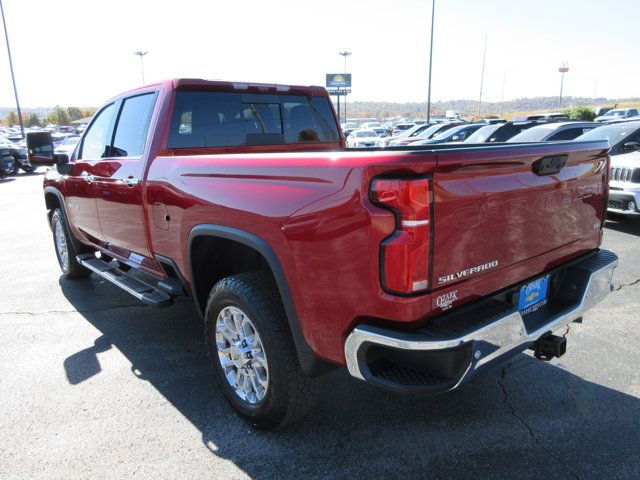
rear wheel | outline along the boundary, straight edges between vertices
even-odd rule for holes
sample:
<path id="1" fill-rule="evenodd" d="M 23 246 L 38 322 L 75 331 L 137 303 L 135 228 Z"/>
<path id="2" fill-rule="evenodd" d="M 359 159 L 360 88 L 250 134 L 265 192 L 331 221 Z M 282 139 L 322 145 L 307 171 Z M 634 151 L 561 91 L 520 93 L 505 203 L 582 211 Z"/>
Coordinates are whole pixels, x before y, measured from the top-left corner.
<path id="1" fill-rule="evenodd" d="M 21 164 L 20 159 L 16 156 L 14 156 L 13 159 L 13 170 L 12 175 L 17 176 L 20 170 L 20 166 Z"/>
<path id="2" fill-rule="evenodd" d="M 76 258 L 77 252 L 72 242 L 67 224 L 62 210 L 59 208 L 54 211 L 51 219 L 51 223 L 54 243 L 57 259 L 63 274 L 69 278 L 87 278 L 92 272 L 79 263 Z"/>
<path id="3" fill-rule="evenodd" d="M 315 403 L 316 389 L 315 383 L 302 372 L 298 362 L 293 340 L 279 294 L 270 276 L 260 272 L 249 272 L 222 279 L 214 286 L 208 299 L 205 317 L 205 331 L 207 344 L 212 358 L 217 379 L 228 401 L 245 419 L 258 428 L 277 429 L 302 417 L 312 409 Z"/>

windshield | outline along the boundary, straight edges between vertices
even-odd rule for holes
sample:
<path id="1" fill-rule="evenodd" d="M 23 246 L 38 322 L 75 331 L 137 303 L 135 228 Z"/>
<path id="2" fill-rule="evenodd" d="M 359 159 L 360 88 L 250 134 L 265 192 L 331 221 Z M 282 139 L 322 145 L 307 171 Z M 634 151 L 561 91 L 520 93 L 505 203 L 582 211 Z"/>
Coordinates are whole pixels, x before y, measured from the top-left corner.
<path id="1" fill-rule="evenodd" d="M 625 123 L 605 126 L 594 129 L 576 138 L 577 141 L 602 140 L 608 140 L 611 145 L 614 145 L 632 133 L 640 128 L 640 122 L 628 122 L 630 123 Z"/>
<path id="2" fill-rule="evenodd" d="M 607 117 L 615 117 L 622 116 L 625 114 L 625 110 L 611 110 L 602 116 Z"/>
<path id="3" fill-rule="evenodd" d="M 402 131 L 398 134 L 400 135 L 404 135 L 411 132 L 415 129 L 419 127 L 419 125 L 411 124 L 400 124 L 396 125 L 395 130 L 400 130 Z"/>
<path id="4" fill-rule="evenodd" d="M 488 125 L 481 128 L 475 132 L 465 140 L 465 143 L 485 143 L 489 138 L 502 124 L 495 124 L 493 125 Z"/>
<path id="5" fill-rule="evenodd" d="M 438 132 L 443 128 L 443 124 L 437 124 L 431 126 L 420 132 L 420 133 L 416 136 L 423 139 L 427 139 L 431 138 L 434 134 Z"/>
<path id="6" fill-rule="evenodd" d="M 444 140 L 448 139 L 452 137 L 457 133 L 464 129 L 466 129 L 470 127 L 467 125 L 461 125 L 459 126 L 450 128 L 440 133 L 439 133 L 433 137 L 433 140 Z"/>
<path id="7" fill-rule="evenodd" d="M 66 145 L 73 145 L 77 144 L 80 138 L 81 137 L 70 137 L 68 138 L 67 138 L 60 144 L 61 146 Z"/>
<path id="8" fill-rule="evenodd" d="M 520 142 L 534 142 L 541 141 L 547 137 L 551 133 L 555 131 L 555 128 L 543 127 L 534 127 L 529 129 L 525 130 L 511 138 L 505 141 L 509 143 Z"/>
<path id="9" fill-rule="evenodd" d="M 363 130 L 355 132 L 357 137 L 355 138 L 375 137 L 377 136 L 375 132 L 371 130 Z"/>

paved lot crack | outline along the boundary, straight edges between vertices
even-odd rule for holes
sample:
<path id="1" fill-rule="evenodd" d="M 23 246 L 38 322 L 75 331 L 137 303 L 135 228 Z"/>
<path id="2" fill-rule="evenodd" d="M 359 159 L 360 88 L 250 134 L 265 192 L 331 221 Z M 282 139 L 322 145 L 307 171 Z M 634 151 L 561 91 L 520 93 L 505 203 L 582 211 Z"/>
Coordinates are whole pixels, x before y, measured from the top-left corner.
<path id="1" fill-rule="evenodd" d="M 543 445 L 539 438 L 535 434 L 532 428 L 521 415 L 519 415 L 515 408 L 510 402 L 509 397 L 504 381 L 508 370 L 514 362 L 513 360 L 503 368 L 501 377 L 498 381 L 503 393 L 503 401 L 509 408 L 513 417 L 515 417 L 528 431 L 529 435 L 540 448 L 547 454 L 563 466 L 573 478 L 579 480 L 578 476 L 569 465 Z"/>
<path id="2" fill-rule="evenodd" d="M 614 287 L 614 291 L 618 291 L 622 289 L 627 287 L 634 286 L 640 283 L 640 279 L 636 279 L 635 281 L 629 283 L 617 285 L 618 286 Z"/>
<path id="3" fill-rule="evenodd" d="M 38 312 L 15 311 L 5 312 L 0 312 L 0 316 L 17 315 L 33 316 L 37 316 L 55 314 L 59 314 L 78 313 L 82 314 L 87 313 L 93 313 L 106 312 L 119 309 L 128 308 L 147 308 L 147 305 L 121 305 L 119 306 L 114 306 L 110 307 L 93 309 L 75 310 L 53 310 Z"/>

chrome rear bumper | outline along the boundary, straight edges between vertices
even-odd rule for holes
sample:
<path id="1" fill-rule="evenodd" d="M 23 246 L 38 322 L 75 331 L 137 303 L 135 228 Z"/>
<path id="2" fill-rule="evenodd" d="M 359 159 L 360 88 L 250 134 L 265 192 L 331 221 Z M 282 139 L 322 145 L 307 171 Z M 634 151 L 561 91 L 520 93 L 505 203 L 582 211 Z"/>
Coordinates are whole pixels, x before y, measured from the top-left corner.
<path id="1" fill-rule="evenodd" d="M 441 392 L 454 389 L 467 380 L 479 369 L 529 348 L 541 337 L 559 330 L 582 317 L 584 313 L 607 296 L 612 288 L 612 274 L 619 258 L 613 253 L 602 249 L 554 270 L 559 278 L 554 298 L 538 312 L 523 317 L 514 305 L 495 298 L 484 300 L 439 317 L 437 323 L 416 331 L 409 332 L 364 325 L 355 328 L 345 341 L 345 354 L 348 371 L 352 376 L 386 388 L 405 391 Z"/>

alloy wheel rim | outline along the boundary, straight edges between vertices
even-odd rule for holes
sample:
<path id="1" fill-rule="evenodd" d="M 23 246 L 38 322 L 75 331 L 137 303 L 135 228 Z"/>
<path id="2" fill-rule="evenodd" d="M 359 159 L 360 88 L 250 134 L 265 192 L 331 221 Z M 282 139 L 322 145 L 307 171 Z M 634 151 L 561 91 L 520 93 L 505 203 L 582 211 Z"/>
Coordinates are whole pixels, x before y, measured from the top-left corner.
<path id="1" fill-rule="evenodd" d="M 69 256 L 66 239 L 62 225 L 60 222 L 56 222 L 55 227 L 55 241 L 56 247 L 60 260 L 63 270 L 67 270 L 69 263 Z"/>
<path id="2" fill-rule="evenodd" d="M 268 391 L 269 385 L 269 372 L 267 359 L 260 336 L 255 326 L 247 314 L 237 307 L 228 305 L 219 312 L 216 322 L 215 337 L 219 362 L 226 380 L 238 397 L 251 405 L 256 405 L 264 399 Z"/>

